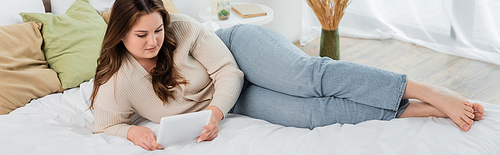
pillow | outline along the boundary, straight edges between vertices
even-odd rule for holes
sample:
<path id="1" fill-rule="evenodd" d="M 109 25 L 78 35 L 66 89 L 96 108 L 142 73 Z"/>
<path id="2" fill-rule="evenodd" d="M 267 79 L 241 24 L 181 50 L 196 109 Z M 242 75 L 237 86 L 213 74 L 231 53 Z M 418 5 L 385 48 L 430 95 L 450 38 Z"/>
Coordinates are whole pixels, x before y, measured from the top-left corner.
<path id="1" fill-rule="evenodd" d="M 42 31 L 44 42 L 43 48 L 49 67 L 53 69 L 57 72 L 63 88 L 65 89 L 79 86 L 80 83 L 87 81 L 94 77 L 95 72 L 102 42 L 107 26 L 103 19 L 91 5 L 87 0 L 77 0 L 68 10 L 65 15 L 55 15 L 48 13 L 43 14 L 37 13 L 20 13 L 25 23 L 30 21 L 43 23 Z"/>
<path id="2" fill-rule="evenodd" d="M 170 13 L 180 13 L 180 12 L 174 4 L 173 4 L 172 0 L 163 0 L 164 6 L 166 10 Z M 101 14 L 101 15 L 106 22 L 107 23 L 108 23 L 111 11 L 110 10 L 102 13 Z"/>
<path id="3" fill-rule="evenodd" d="M 19 24 L 23 23 L 22 19 L 19 15 L 20 12 L 28 12 L 41 13 L 45 13 L 45 9 L 43 4 L 41 0 L 0 0 L 0 26 L 6 25 Z M 31 5 L 26 5 L 29 4 Z"/>
<path id="4" fill-rule="evenodd" d="M 77 0 L 51 0 L 51 11 L 52 13 L 57 15 L 64 14 L 68 8 Z M 115 1 L 116 0 L 89 0 L 91 5 L 99 12 L 102 13 L 110 10 Z M 165 7 L 169 12 L 172 11 L 171 13 L 180 13 L 178 9 L 173 5 L 172 0 L 163 0 Z"/>
<path id="5" fill-rule="evenodd" d="M 180 13 L 180 12 L 177 7 L 173 4 L 172 0 L 162 0 L 164 4 L 165 9 L 170 13 Z"/>
<path id="6" fill-rule="evenodd" d="M 48 67 L 41 49 L 42 41 L 42 37 L 39 29 L 41 24 L 38 25 L 33 22 L 18 24 L 4 26 L 0 26 L 0 83 L 0 114 L 6 114 L 17 108 L 21 107 L 28 103 L 32 99 L 39 98 L 54 92 L 61 92 L 62 89 L 56 72 Z"/>
<path id="7" fill-rule="evenodd" d="M 51 7 L 51 12 L 56 15 L 61 15 L 65 13 L 69 8 L 76 0 L 52 0 L 50 1 Z M 89 0 L 90 4 L 98 11 L 100 12 L 104 12 L 110 10 L 111 6 L 113 5 L 115 0 Z"/>

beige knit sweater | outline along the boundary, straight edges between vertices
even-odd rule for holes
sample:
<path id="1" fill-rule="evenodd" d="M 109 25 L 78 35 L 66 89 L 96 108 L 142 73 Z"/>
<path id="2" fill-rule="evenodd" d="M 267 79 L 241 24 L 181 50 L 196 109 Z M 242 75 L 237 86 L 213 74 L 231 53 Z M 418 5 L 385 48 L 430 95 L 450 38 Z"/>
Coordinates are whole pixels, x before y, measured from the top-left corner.
<path id="1" fill-rule="evenodd" d="M 217 107 L 222 111 L 225 116 L 235 103 L 241 90 L 243 83 L 243 73 L 238 67 L 231 53 L 220 39 L 212 31 L 207 29 L 198 22 L 188 16 L 180 14 L 170 14 L 171 18 L 171 23 L 177 42 L 177 47 L 174 53 L 174 63 L 182 76 L 190 83 L 186 85 L 181 84 L 173 88 L 174 92 L 175 100 L 169 99 L 166 105 L 160 100 L 154 92 L 149 74 L 129 53 L 125 59 L 118 72 L 106 83 L 101 85 L 95 99 L 94 108 L 94 133 L 102 133 L 124 137 L 126 138 L 129 127 L 130 129 L 131 116 L 135 113 L 154 122 L 159 123 L 162 117 L 179 114 L 206 110 L 209 105 L 213 105 Z"/>

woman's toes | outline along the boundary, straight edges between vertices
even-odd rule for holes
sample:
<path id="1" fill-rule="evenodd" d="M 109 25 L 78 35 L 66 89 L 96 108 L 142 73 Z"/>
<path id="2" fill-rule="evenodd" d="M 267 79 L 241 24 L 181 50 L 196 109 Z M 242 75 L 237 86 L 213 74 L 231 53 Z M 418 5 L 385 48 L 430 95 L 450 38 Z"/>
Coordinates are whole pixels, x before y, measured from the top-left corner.
<path id="1" fill-rule="evenodd" d="M 473 105 L 473 109 L 478 112 L 483 113 L 484 113 L 484 108 L 481 104 L 477 103 L 474 103 Z"/>
<path id="2" fill-rule="evenodd" d="M 477 103 L 474 103 L 473 106 L 475 118 L 473 119 L 477 121 L 478 120 L 482 120 L 484 115 L 484 108 L 481 104 Z"/>
<path id="3" fill-rule="evenodd" d="M 474 121 L 478 121 L 483 119 L 483 116 L 484 114 L 477 112 L 476 113 L 475 111 L 474 116 L 475 114 Z"/>
<path id="4" fill-rule="evenodd" d="M 462 115 L 463 120 L 467 122 L 470 122 L 467 120 L 471 120 L 475 118 L 475 116 L 474 112 L 464 111 L 464 115 Z"/>
<path id="5" fill-rule="evenodd" d="M 473 118 L 468 117 L 470 116 L 463 115 L 462 118 L 462 120 L 466 123 L 470 125 L 472 125 L 473 121 Z"/>
<path id="6" fill-rule="evenodd" d="M 469 131 L 471 127 L 472 126 L 466 123 L 462 123 L 461 127 L 460 128 L 464 131 Z"/>
<path id="7" fill-rule="evenodd" d="M 467 116 L 466 115 L 462 115 L 462 117 L 463 123 L 460 123 L 460 127 L 463 131 L 467 131 L 470 130 L 472 123 L 473 125 L 473 120 Z"/>
<path id="8" fill-rule="evenodd" d="M 468 100 L 466 100 L 464 101 L 464 105 L 466 105 L 468 107 L 473 107 L 473 103 L 472 105 Z"/>
<path id="9" fill-rule="evenodd" d="M 464 109 L 469 112 L 474 113 L 474 109 L 472 107 L 466 106 L 465 105 Z"/>
<path id="10" fill-rule="evenodd" d="M 474 119 L 475 117 L 474 113 L 472 112 L 467 112 L 467 114 L 466 114 L 470 119 Z"/>

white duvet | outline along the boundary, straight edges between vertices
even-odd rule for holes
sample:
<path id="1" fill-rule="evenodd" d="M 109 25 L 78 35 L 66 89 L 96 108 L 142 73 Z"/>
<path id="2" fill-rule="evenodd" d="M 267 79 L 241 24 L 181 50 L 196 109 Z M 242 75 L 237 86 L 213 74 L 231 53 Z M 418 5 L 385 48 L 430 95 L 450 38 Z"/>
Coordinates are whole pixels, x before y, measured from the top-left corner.
<path id="1" fill-rule="evenodd" d="M 394 119 L 390 121 L 368 121 L 353 125 L 346 124 L 342 125 L 336 124 L 317 128 L 313 130 L 280 126 L 263 121 L 236 114 L 230 114 L 221 122 L 219 136 L 211 142 L 193 143 L 172 146 L 163 150 L 147 151 L 124 138 L 102 134 L 92 134 L 93 116 L 91 112 L 87 110 L 88 106 L 87 102 L 92 89 L 92 82 L 85 82 L 78 88 L 67 90 L 62 93 L 52 94 L 42 98 L 32 101 L 24 107 L 16 110 L 7 115 L 0 115 L 0 155 L 21 154 L 48 154 L 52 155 L 97 154 L 211 154 L 219 155 L 224 154 L 236 155 L 243 154 L 341 154 L 465 154 L 500 155 L 500 106 L 481 102 L 485 108 L 485 119 L 474 123 L 471 130 L 467 132 L 462 131 L 449 119 L 431 117 L 427 118 L 412 118 Z M 148 121 L 143 121 L 138 125 L 147 126 L 155 130 L 159 125 Z"/>

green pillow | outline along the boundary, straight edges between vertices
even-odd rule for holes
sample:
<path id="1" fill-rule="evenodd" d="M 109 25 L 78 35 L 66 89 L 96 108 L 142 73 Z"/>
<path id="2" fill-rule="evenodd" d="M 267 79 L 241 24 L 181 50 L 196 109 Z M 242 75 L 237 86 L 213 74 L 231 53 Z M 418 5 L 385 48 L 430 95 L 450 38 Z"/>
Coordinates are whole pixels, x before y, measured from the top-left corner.
<path id="1" fill-rule="evenodd" d="M 79 86 L 82 82 L 87 81 L 94 77 L 95 71 L 97 64 L 97 58 L 99 57 L 102 42 L 106 29 L 107 25 L 103 19 L 94 8 L 87 0 L 77 0 L 67 11 L 64 15 L 54 15 L 50 13 L 20 13 L 24 22 L 32 22 L 43 23 L 42 30 L 42 34 L 44 42 L 43 49 L 45 56 L 50 68 L 57 72 L 63 88 L 65 89 Z"/>

